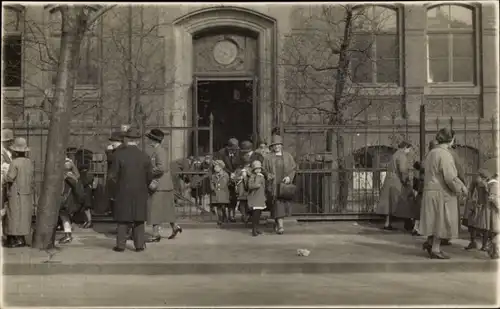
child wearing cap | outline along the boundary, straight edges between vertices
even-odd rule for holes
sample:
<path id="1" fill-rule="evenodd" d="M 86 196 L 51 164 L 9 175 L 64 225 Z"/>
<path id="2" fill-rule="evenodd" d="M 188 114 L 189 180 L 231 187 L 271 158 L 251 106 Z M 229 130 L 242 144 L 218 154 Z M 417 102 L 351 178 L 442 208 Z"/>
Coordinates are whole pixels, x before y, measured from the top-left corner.
<path id="1" fill-rule="evenodd" d="M 262 234 L 258 227 L 260 219 L 261 211 L 266 208 L 266 181 L 264 176 L 262 172 L 262 163 L 256 160 L 252 162 L 252 172 L 249 178 L 248 183 L 248 205 L 252 212 L 252 236 L 257 236 L 260 234 Z"/>
<path id="2" fill-rule="evenodd" d="M 223 219 L 225 218 L 224 214 L 229 204 L 230 200 L 229 188 L 228 188 L 230 179 L 228 174 L 224 169 L 225 165 L 223 161 L 217 159 L 214 163 L 214 173 L 211 177 L 210 187 L 211 191 L 211 204 L 217 211 L 217 223 L 218 227 L 222 226 Z"/>

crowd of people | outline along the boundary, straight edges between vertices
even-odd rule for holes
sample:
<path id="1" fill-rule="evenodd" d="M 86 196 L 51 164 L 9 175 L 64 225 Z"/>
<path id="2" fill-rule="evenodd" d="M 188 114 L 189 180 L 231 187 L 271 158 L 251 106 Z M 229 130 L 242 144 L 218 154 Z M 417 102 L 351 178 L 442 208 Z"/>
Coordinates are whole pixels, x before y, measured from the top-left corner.
<path id="1" fill-rule="evenodd" d="M 392 222 L 396 218 L 405 220 L 405 228 L 416 236 L 426 236 L 427 238 L 422 247 L 432 259 L 447 259 L 451 258 L 440 247 L 452 244 L 450 240 L 458 237 L 462 225 L 468 226 L 470 236 L 470 244 L 463 249 L 470 250 L 478 249 L 477 237 L 481 235 L 482 243 L 480 250 L 486 251 L 492 259 L 498 259 L 499 253 L 499 195 L 498 167 L 496 158 L 491 159 L 481 166 L 477 176 L 468 187 L 465 172 L 462 162 L 454 148 L 455 132 L 447 127 L 439 130 L 434 140 L 429 143 L 429 150 L 422 162 L 416 162 L 412 165 L 415 170 L 412 186 L 408 156 L 412 148 L 411 144 L 404 141 L 400 143 L 389 164 L 377 207 L 376 212 L 386 217 L 384 230 L 393 230 Z M 465 211 L 460 214 L 460 201 L 465 201 Z"/>
<path id="2" fill-rule="evenodd" d="M 175 191 L 180 181 L 193 187 L 191 191 L 197 198 L 199 186 L 206 187 L 211 201 L 210 208 L 217 217 L 217 226 L 222 227 L 227 223 L 236 221 L 236 208 L 240 211 L 243 223 L 252 223 L 252 236 L 262 234 L 258 227 L 262 209 L 269 209 L 275 219 L 275 233 L 284 234 L 283 219 L 290 214 L 290 201 L 295 190 L 294 179 L 296 165 L 292 155 L 283 150 L 281 136 L 274 134 L 269 145 L 264 141 L 260 141 L 256 150 L 250 140 L 240 142 L 233 137 L 225 147 L 203 162 L 208 172 L 196 177 L 175 173 L 176 163 L 168 161 L 166 151 L 162 144 L 165 134 L 161 129 L 152 129 L 146 135 L 147 143 L 145 152 L 139 148 L 139 142 L 142 138 L 140 132 L 134 128 L 126 127 L 111 133 L 106 151 L 107 163 L 107 173 L 104 188 L 104 198 L 117 225 L 115 251 L 123 253 L 127 239 L 132 239 L 137 252 L 144 250 L 146 243 L 161 242 L 160 228 L 162 224 L 169 223 L 172 231 L 169 240 L 174 238 L 184 230 L 176 223 Z M 24 138 L 14 138 L 12 130 L 2 130 L 2 211 L 4 239 L 3 245 L 12 248 L 27 246 L 26 238 L 30 235 L 34 201 L 33 163 L 27 155 L 29 149 Z M 59 228 L 65 235 L 56 241 L 60 244 L 68 244 L 73 240 L 72 230 L 75 214 L 84 212 L 85 218 L 82 228 L 93 228 L 91 211 L 93 191 L 97 189 L 96 178 L 89 175 L 89 161 L 83 160 L 77 165 L 67 155 L 64 167 L 64 182 L 59 205 L 57 224 L 53 232 L 53 247 L 56 243 L 55 235 Z M 152 226 L 152 237 L 145 239 L 145 223 Z"/>
<path id="3" fill-rule="evenodd" d="M 147 243 L 161 242 L 160 228 L 163 223 L 170 223 L 171 240 L 184 230 L 176 223 L 176 190 L 180 192 L 179 183 L 188 185 L 196 204 L 203 195 L 210 196 L 210 209 L 217 218 L 217 227 L 224 228 L 225 224 L 236 221 L 237 209 L 245 225 L 251 225 L 251 235 L 255 237 L 262 234 L 259 226 L 262 210 L 269 210 L 274 221 L 274 232 L 279 235 L 284 234 L 284 218 L 292 214 L 290 205 L 296 190 L 294 182 L 297 165 L 292 155 L 284 150 L 282 136 L 274 133 L 269 144 L 262 139 L 255 145 L 249 140 L 239 141 L 232 137 L 223 149 L 202 159 L 191 158 L 189 165 L 204 173 L 197 175 L 179 172 L 184 168 L 175 162 L 169 161 L 163 143 L 165 133 L 159 129 L 152 129 L 145 135 L 147 143 L 145 152 L 139 146 L 142 135 L 137 129 L 126 127 L 111 134 L 106 152 L 108 166 L 104 194 L 112 215 L 117 224 L 115 252 L 124 252 L 127 239 L 133 239 L 136 252 L 144 251 Z M 461 225 L 468 226 L 471 241 L 465 250 L 478 250 L 477 237 L 481 237 L 481 250 L 486 251 L 493 260 L 499 257 L 499 188 L 497 159 L 491 160 L 478 171 L 478 175 L 468 187 L 463 165 L 454 148 L 455 131 L 445 128 L 438 132 L 422 162 L 415 162 L 412 180 L 408 156 L 413 147 L 409 142 L 401 141 L 388 166 L 376 212 L 386 217 L 384 229 L 390 231 L 395 217 L 405 219 L 405 228 L 414 235 L 428 237 L 422 247 L 432 259 L 450 259 L 441 248 L 459 235 Z M 29 149 L 25 139 L 20 137 L 14 138 L 11 130 L 2 130 L 2 209 L 4 245 L 8 247 L 26 247 L 26 237 L 30 235 L 34 201 L 33 192 L 33 164 L 27 155 Z M 63 189 L 61 195 L 58 217 L 64 236 L 57 241 L 63 244 L 72 242 L 72 223 L 75 212 L 85 213 L 83 228 L 92 228 L 91 203 L 89 199 L 96 187 L 96 179 L 90 176 L 88 164 L 81 164 L 78 168 L 70 158 L 66 158 Z M 145 223 L 152 226 L 152 236 L 146 240 Z M 461 214 L 459 204 L 465 199 L 465 211 Z"/>

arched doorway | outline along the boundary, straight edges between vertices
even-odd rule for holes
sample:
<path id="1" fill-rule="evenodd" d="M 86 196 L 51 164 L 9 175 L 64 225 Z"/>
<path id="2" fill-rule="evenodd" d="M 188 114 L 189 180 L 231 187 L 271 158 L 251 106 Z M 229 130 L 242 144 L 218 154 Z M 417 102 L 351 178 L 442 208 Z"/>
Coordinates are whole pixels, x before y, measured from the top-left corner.
<path id="1" fill-rule="evenodd" d="M 270 136 L 274 115 L 274 105 L 277 100 L 276 73 L 276 20 L 265 15 L 242 7 L 214 7 L 195 11 L 174 21 L 175 53 L 174 62 L 182 67 L 176 69 L 174 76 L 176 85 L 174 91 L 175 109 L 192 115 L 189 125 L 195 126 L 205 124 L 210 113 L 214 114 L 214 149 L 221 146 L 231 135 L 242 138 L 259 135 L 266 137 Z M 174 132 L 172 138 L 178 141 L 194 140 L 192 150 L 204 151 L 208 148 L 206 134 L 195 136 Z M 174 151 L 174 158 L 185 156 L 181 147 L 180 151 Z M 243 118 L 239 123 L 232 121 L 230 117 Z"/>

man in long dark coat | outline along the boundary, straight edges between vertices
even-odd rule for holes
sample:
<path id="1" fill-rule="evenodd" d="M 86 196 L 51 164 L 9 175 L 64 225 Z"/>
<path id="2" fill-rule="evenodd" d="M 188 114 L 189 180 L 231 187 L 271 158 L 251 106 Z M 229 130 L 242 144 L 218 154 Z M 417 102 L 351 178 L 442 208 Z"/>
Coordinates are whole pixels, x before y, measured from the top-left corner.
<path id="1" fill-rule="evenodd" d="M 121 150 L 125 148 L 126 145 L 123 143 L 124 133 L 120 131 L 113 131 L 109 139 L 110 143 L 106 150 L 107 170 L 110 172 L 114 154 Z M 109 191 L 111 185 L 109 181 L 109 176 L 106 183 L 104 192 L 107 212 L 113 214 L 113 202 L 110 198 Z"/>
<path id="2" fill-rule="evenodd" d="M 224 162 L 225 166 L 225 171 L 229 174 L 231 178 L 234 178 L 234 174 L 236 170 L 240 165 L 240 158 L 239 143 L 236 138 L 231 138 L 228 142 L 227 146 L 219 151 L 214 155 L 214 160 L 220 160 Z M 229 187 L 230 194 L 229 215 L 229 219 L 231 222 L 235 222 L 235 210 L 237 202 L 236 192 L 234 184 L 231 184 Z"/>
<path id="3" fill-rule="evenodd" d="M 114 201 L 114 218 L 117 223 L 117 243 L 113 250 L 117 252 L 123 252 L 125 249 L 128 231 L 131 227 L 134 241 L 135 250 L 138 252 L 145 250 L 145 223 L 148 213 L 148 200 L 149 194 L 148 187 L 153 179 L 151 160 L 147 154 L 138 148 L 138 144 L 141 134 L 137 129 L 131 128 L 125 134 L 126 147 L 115 153 L 114 153 L 110 171 L 108 173 L 111 186 L 111 196 Z"/>

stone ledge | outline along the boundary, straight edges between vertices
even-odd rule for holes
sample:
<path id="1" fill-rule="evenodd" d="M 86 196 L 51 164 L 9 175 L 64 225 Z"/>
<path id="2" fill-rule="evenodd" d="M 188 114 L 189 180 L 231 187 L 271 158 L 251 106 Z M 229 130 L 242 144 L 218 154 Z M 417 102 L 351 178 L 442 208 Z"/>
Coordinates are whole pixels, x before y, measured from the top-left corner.
<path id="1" fill-rule="evenodd" d="M 4 263 L 3 275 L 14 276 L 24 275 L 30 276 L 72 274 L 99 275 L 169 275 L 208 274 L 324 274 L 329 273 L 333 274 L 352 273 L 425 273 L 448 272 L 497 272 L 497 263 L 493 261 L 466 262 L 462 261 L 439 261 L 423 260 L 419 262 L 368 262 L 364 263 L 334 262 L 308 262 L 306 257 L 302 262 L 290 262 L 286 263 L 278 262 L 244 263 L 119 263 L 112 263 L 100 264 L 94 263 L 80 264 L 46 263 L 25 265 L 12 263 Z"/>

